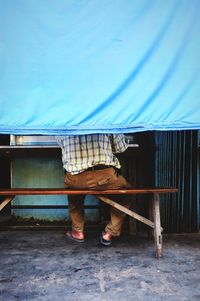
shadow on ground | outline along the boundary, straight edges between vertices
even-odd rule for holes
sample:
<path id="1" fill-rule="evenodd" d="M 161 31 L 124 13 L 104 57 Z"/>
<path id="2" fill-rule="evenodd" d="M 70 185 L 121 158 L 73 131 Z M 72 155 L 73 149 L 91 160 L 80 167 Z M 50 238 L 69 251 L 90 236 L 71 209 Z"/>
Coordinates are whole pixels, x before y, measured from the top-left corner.
<path id="1" fill-rule="evenodd" d="M 89 233 L 85 243 L 81 245 L 68 242 L 63 232 L 47 231 L 5 231 L 0 233 L 0 301 L 7 301 L 19 300 L 56 301 L 83 301 L 108 301 L 112 300 L 133 301 L 168 300 L 173 301 L 200 300 L 200 234 L 176 235 L 164 235 L 164 255 L 159 261 L 155 258 L 153 242 L 141 236 L 123 237 L 113 243 L 112 247 L 100 247 L 95 233 Z"/>

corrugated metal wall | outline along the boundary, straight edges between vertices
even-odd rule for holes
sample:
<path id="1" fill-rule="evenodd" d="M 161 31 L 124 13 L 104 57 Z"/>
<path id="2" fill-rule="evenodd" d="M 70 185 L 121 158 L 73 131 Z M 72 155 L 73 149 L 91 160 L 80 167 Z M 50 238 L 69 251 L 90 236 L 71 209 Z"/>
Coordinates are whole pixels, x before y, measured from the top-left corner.
<path id="1" fill-rule="evenodd" d="M 155 139 L 156 150 L 155 157 L 155 182 L 157 186 L 176 186 L 179 190 L 178 195 L 166 195 L 161 197 L 161 213 L 162 223 L 167 233 L 168 232 L 193 232 L 199 230 L 200 217 L 200 213 L 199 209 L 200 201 L 199 164 L 199 156 L 198 133 L 197 131 L 178 131 L 173 132 L 155 132 Z"/>

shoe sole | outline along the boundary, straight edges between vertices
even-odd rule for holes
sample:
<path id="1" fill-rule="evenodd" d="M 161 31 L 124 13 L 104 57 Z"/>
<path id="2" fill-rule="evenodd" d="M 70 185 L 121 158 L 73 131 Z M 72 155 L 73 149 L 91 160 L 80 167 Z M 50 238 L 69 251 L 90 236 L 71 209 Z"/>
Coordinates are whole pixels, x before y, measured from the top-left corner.
<path id="1" fill-rule="evenodd" d="M 72 236 L 73 235 L 69 232 L 67 232 L 66 235 L 67 239 L 73 242 L 79 243 L 83 243 L 86 241 L 84 239 L 80 240 L 82 239 L 78 239 Z"/>
<path id="2" fill-rule="evenodd" d="M 100 244 L 104 245 L 105 246 L 110 246 L 112 243 L 112 241 L 107 241 L 104 239 L 103 238 L 101 234 L 100 239 Z"/>

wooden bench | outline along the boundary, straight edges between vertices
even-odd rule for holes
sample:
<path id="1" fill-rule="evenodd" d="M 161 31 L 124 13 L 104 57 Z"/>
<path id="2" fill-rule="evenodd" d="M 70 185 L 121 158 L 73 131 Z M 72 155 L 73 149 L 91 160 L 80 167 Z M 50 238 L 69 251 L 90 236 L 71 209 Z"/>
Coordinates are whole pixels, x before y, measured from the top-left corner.
<path id="1" fill-rule="evenodd" d="M 147 225 L 153 229 L 153 233 L 155 244 L 156 257 L 159 258 L 162 254 L 162 230 L 160 219 L 160 215 L 159 198 L 160 194 L 170 193 L 174 193 L 178 192 L 178 189 L 173 187 L 163 187 L 159 188 L 137 188 L 114 190 L 106 190 L 102 191 L 92 190 L 72 190 L 61 188 L 22 188 L 4 189 L 0 189 L 0 195 L 6 197 L 0 204 L 0 211 L 10 202 L 18 195 L 96 195 L 101 201 L 110 205 L 125 213 L 135 219 Z M 143 195 L 148 194 L 152 196 L 149 206 L 149 219 L 146 218 L 129 209 L 126 208 L 122 205 L 110 199 L 108 195 Z"/>

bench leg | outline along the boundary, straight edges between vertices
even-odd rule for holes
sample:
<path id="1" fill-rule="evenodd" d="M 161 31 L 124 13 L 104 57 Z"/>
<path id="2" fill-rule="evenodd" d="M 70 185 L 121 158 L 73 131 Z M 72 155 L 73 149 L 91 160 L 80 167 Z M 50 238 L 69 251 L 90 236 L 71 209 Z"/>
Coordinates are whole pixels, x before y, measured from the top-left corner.
<path id="1" fill-rule="evenodd" d="M 154 223 L 146 218 L 136 213 L 116 202 L 104 196 L 102 196 L 98 195 L 98 198 L 102 201 L 114 207 L 132 217 L 153 228 L 154 228 Z"/>
<path id="2" fill-rule="evenodd" d="M 132 218 L 129 216 L 128 219 L 129 217 L 128 221 L 129 235 L 136 235 L 137 233 L 137 226 L 136 219 Z M 135 212 L 136 210 L 136 205 L 135 201 L 132 205 L 131 203 L 131 207 L 130 209 Z"/>
<path id="3" fill-rule="evenodd" d="M 8 197 L 4 199 L 2 203 L 0 203 L 0 211 L 10 202 L 13 200 L 14 196 L 10 196 L 12 197 Z"/>
<path id="4" fill-rule="evenodd" d="M 154 221 L 153 212 L 153 201 L 151 201 L 153 200 L 149 201 L 149 206 L 148 210 L 149 214 L 149 220 Z M 149 240 L 153 240 L 154 238 L 154 229 L 150 228 L 148 228 L 148 238 Z"/>
<path id="5" fill-rule="evenodd" d="M 160 220 L 160 213 L 159 198 L 159 194 L 155 193 L 154 192 L 152 203 L 154 226 L 154 239 L 155 243 L 156 257 L 159 259 L 161 257 L 162 253 L 162 236 L 161 232 L 162 230 Z"/>

